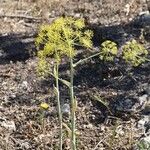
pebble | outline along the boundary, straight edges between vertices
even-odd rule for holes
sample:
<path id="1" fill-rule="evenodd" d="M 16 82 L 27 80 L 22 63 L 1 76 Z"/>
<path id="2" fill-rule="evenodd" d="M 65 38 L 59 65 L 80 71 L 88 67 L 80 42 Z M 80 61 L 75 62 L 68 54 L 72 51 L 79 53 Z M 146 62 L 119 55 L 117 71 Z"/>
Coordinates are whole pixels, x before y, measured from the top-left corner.
<path id="1" fill-rule="evenodd" d="M 1 123 L 1 126 L 4 127 L 10 131 L 16 131 L 16 127 L 14 121 L 5 121 Z"/>
<path id="2" fill-rule="evenodd" d="M 140 119 L 137 124 L 137 128 L 140 129 L 144 130 L 145 133 L 146 129 L 145 127 L 150 123 L 150 116 L 148 116 L 144 115 L 143 118 Z"/>
<path id="3" fill-rule="evenodd" d="M 23 89 L 27 89 L 28 87 L 28 82 L 27 81 L 23 81 L 21 86 L 22 86 Z"/>
<path id="4" fill-rule="evenodd" d="M 66 105 L 65 103 L 62 107 L 62 113 L 65 114 L 69 114 L 70 112 L 70 105 L 66 103 Z"/>
<path id="5" fill-rule="evenodd" d="M 148 95 L 146 94 L 143 95 L 139 97 L 139 102 L 141 105 L 147 101 L 148 97 Z"/>
<path id="6" fill-rule="evenodd" d="M 128 99 L 130 98 L 126 99 L 120 100 L 118 104 L 116 104 L 116 109 L 119 111 L 127 111 L 128 112 L 132 110 L 134 105 L 134 100 L 132 99 Z"/>

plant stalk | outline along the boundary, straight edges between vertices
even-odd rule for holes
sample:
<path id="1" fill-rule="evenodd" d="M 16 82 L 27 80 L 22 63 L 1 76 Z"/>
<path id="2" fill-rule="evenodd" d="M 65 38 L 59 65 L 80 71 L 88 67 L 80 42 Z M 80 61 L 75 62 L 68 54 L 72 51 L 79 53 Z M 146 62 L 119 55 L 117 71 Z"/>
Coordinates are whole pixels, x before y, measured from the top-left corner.
<path id="1" fill-rule="evenodd" d="M 59 140 L 60 144 L 59 142 L 60 146 L 60 150 L 62 150 L 63 139 L 62 124 L 62 115 L 61 108 L 60 99 L 59 84 L 59 63 L 57 60 L 56 67 L 56 82 L 57 96 L 56 94 L 57 100 L 58 110 L 58 114 L 60 129 L 60 135 L 59 139 L 60 138 Z"/>
<path id="2" fill-rule="evenodd" d="M 71 138 L 72 142 L 72 150 L 76 150 L 76 142 L 75 123 L 76 122 L 75 113 L 76 110 L 75 109 L 76 101 L 74 97 L 73 81 L 74 75 L 74 67 L 73 60 L 71 52 L 71 49 L 72 45 L 70 43 L 69 39 L 67 35 L 64 27 L 62 27 L 64 32 L 65 37 L 68 44 L 68 48 L 70 55 L 70 83 L 69 88 L 70 92 L 71 108 L 71 118 L 72 130 L 72 134 Z"/>
<path id="3" fill-rule="evenodd" d="M 71 105 L 71 109 L 72 123 L 71 122 L 72 126 L 72 149 L 75 150 L 76 150 L 76 138 L 75 127 L 76 129 L 75 124 L 76 120 L 75 113 L 76 109 L 75 111 L 76 105 L 76 99 L 74 97 L 73 81 L 74 75 L 73 60 L 71 57 L 70 60 L 70 93 Z"/>
<path id="4" fill-rule="evenodd" d="M 80 60 L 74 64 L 73 63 L 73 67 L 75 67 L 80 64 L 87 61 L 88 60 L 101 54 L 101 52 L 99 52 L 90 56 Z"/>

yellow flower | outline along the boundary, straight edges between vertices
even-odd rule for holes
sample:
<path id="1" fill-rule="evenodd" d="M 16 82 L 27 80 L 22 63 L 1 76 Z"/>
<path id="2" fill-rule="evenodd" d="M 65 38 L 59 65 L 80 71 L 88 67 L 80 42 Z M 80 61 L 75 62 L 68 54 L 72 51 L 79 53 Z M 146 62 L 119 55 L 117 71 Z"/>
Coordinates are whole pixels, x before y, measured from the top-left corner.
<path id="1" fill-rule="evenodd" d="M 102 60 L 109 61 L 113 61 L 114 59 L 117 55 L 118 51 L 117 44 L 116 43 L 109 40 L 104 41 L 101 45 L 101 47 L 100 51 L 101 49 L 100 59 Z"/>
<path id="2" fill-rule="evenodd" d="M 137 66 L 138 66 L 146 61 L 146 57 L 148 54 L 147 48 L 146 50 L 145 47 L 139 43 L 135 40 L 133 40 L 127 43 L 127 44 L 123 46 L 123 59 L 127 62 L 136 67 Z"/>
<path id="3" fill-rule="evenodd" d="M 46 110 L 50 107 L 49 106 L 48 104 L 43 102 L 43 103 L 40 104 L 40 108 L 42 108 L 42 109 Z"/>
<path id="4" fill-rule="evenodd" d="M 72 17 L 66 17 L 64 18 L 63 17 L 56 19 L 52 24 L 48 25 L 43 25 L 40 30 L 35 42 L 38 49 L 42 49 L 42 55 L 39 54 L 38 56 L 43 58 L 44 57 L 50 56 L 54 57 L 58 54 L 60 58 L 65 55 L 66 56 L 70 57 L 74 57 L 76 53 L 74 48 L 76 44 L 77 45 L 80 45 L 86 47 L 91 47 L 92 43 L 91 38 L 92 40 L 93 32 L 89 30 L 82 31 L 85 27 L 84 19 L 76 19 Z"/>

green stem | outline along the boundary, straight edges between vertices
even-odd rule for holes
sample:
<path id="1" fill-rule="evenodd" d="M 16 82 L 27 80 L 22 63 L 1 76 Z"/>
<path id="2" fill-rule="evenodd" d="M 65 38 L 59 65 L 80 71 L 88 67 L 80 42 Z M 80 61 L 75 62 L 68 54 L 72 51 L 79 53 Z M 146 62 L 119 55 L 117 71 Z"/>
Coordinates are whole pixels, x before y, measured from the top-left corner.
<path id="1" fill-rule="evenodd" d="M 76 101 L 74 97 L 73 82 L 74 75 L 73 60 L 71 53 L 71 49 L 72 45 L 70 44 L 69 39 L 66 33 L 64 26 L 62 26 L 63 31 L 67 42 L 68 44 L 68 49 L 70 53 L 70 84 L 69 88 L 70 92 L 71 108 L 71 116 L 72 132 L 72 138 L 71 136 L 72 144 L 72 150 L 76 150 L 76 144 L 75 129 L 75 121 L 76 123 L 75 114 L 75 109 Z"/>
<path id="2" fill-rule="evenodd" d="M 56 82 L 57 94 L 57 98 L 58 112 L 59 121 L 60 127 L 60 144 L 59 142 L 60 146 L 60 150 L 62 150 L 62 146 L 63 142 L 62 139 L 63 139 L 62 124 L 62 117 L 61 108 L 60 99 L 59 84 L 59 76 L 58 78 L 59 74 L 59 63 L 57 60 L 56 67 Z"/>
<path id="3" fill-rule="evenodd" d="M 150 62 L 150 59 L 146 58 L 144 59 L 149 62 Z"/>
<path id="4" fill-rule="evenodd" d="M 70 58 L 70 94 L 71 104 L 71 108 L 72 122 L 72 149 L 75 150 L 76 150 L 76 140 L 75 127 L 76 129 L 75 124 L 76 120 L 75 113 L 76 109 L 75 111 L 76 107 L 76 99 L 74 97 L 73 83 L 74 71 L 73 64 L 73 60 L 74 59 Z"/>
<path id="5" fill-rule="evenodd" d="M 99 53 L 101 52 L 94 54 L 86 58 L 80 60 L 74 64 L 73 63 L 73 67 L 75 67 L 80 64 L 87 61 L 88 60 L 101 54 Z"/>
<path id="6" fill-rule="evenodd" d="M 43 134 L 45 134 L 45 117 L 44 119 L 45 115 L 45 111 L 43 109 L 42 112 L 43 110 L 42 115 L 42 126 Z"/>
<path id="7" fill-rule="evenodd" d="M 150 62 L 150 59 L 146 58 L 143 58 L 143 61 L 144 60 Z M 142 59 L 142 58 L 141 56 L 136 56 L 141 59 Z"/>

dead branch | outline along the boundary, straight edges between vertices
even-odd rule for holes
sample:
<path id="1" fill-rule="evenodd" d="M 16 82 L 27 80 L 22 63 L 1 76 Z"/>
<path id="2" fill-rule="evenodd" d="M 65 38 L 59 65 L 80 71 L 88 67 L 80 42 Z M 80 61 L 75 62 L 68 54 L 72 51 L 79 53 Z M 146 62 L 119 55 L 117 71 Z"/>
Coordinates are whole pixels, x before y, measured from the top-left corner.
<path id="1" fill-rule="evenodd" d="M 24 19 L 33 20 L 40 21 L 42 18 L 35 17 L 23 15 L 10 15 L 4 14 L 0 14 L 0 18 L 6 18 L 4 17 L 13 18 L 17 18 Z"/>

